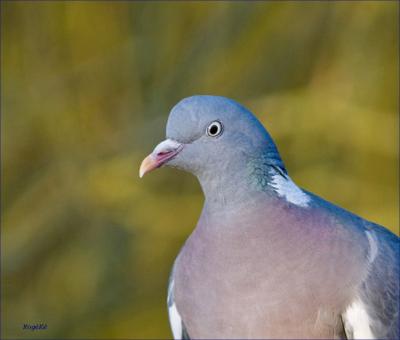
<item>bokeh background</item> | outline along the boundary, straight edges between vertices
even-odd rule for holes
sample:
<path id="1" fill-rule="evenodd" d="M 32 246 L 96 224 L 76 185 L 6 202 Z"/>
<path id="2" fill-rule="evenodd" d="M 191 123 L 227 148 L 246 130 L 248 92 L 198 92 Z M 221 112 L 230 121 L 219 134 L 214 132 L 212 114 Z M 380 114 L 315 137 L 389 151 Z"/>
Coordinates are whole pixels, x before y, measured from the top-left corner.
<path id="1" fill-rule="evenodd" d="M 164 168 L 139 179 L 138 172 L 141 161 L 165 136 L 165 126 L 170 109 L 182 98 L 196 94 L 212 94 L 232 98 L 249 108 L 267 128 L 277 144 L 292 179 L 300 186 L 389 229 L 398 234 L 399 210 L 398 180 L 399 72 L 399 2 L 67 2 L 1 2 L 1 338 L 170 338 L 166 301 L 169 271 L 180 248 L 195 226 L 202 208 L 203 198 L 200 186 L 194 176 L 175 169 Z M 47 324 L 47 330 L 26 331 L 23 324 Z"/>

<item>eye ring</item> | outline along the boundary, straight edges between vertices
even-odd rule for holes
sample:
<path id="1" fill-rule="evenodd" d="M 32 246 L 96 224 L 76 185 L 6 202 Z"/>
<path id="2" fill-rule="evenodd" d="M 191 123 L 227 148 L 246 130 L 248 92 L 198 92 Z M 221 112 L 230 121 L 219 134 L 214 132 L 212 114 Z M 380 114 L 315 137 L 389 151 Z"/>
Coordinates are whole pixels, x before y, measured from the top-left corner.
<path id="1" fill-rule="evenodd" d="M 220 121 L 216 120 L 209 124 L 209 125 L 207 128 L 207 135 L 211 137 L 216 137 L 222 134 L 223 130 L 223 125 Z"/>

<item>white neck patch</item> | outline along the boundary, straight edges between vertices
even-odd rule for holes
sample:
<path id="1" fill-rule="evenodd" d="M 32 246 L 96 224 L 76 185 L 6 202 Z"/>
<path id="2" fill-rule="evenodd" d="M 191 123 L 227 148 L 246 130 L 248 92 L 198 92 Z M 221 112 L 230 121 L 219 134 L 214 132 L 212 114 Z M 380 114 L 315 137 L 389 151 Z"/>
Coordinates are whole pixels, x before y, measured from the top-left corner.
<path id="1" fill-rule="evenodd" d="M 311 199 L 310 196 L 305 193 L 292 181 L 287 174 L 285 179 L 282 175 L 273 172 L 274 175 L 272 177 L 273 179 L 270 185 L 275 189 L 279 196 L 285 197 L 286 201 L 299 206 L 304 207 L 308 207 L 308 203 Z"/>

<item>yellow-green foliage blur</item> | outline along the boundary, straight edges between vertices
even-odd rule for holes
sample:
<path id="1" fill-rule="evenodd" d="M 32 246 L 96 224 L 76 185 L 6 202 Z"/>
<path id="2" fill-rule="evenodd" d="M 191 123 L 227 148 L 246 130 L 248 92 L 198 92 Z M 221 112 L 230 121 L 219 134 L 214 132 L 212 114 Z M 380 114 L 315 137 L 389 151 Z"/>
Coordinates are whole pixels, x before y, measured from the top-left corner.
<path id="1" fill-rule="evenodd" d="M 170 109 L 182 98 L 197 94 L 211 94 L 229 97 L 249 108 L 261 121 L 274 139 L 292 178 L 300 186 L 398 234 L 399 2 L 55 2 L 1 2 L 1 338 L 170 338 L 166 304 L 169 271 L 180 248 L 195 226 L 202 208 L 203 198 L 200 186 L 194 176 L 175 169 L 159 169 L 139 180 L 138 172 L 141 161 L 165 136 L 165 126 Z M 48 324 L 46 330 L 23 330 L 24 325 Z"/>

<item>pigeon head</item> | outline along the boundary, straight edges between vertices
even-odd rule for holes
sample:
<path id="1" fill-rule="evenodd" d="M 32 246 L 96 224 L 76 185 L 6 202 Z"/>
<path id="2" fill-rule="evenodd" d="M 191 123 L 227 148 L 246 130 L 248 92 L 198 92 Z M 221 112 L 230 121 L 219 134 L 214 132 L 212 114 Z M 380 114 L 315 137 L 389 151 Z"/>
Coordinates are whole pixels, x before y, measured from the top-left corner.
<path id="1" fill-rule="evenodd" d="M 233 100 L 226 98 L 214 96 L 193 96 L 182 100 L 172 110 L 168 120 L 166 132 L 167 139 L 158 145 L 153 152 L 143 162 L 140 169 L 140 176 L 156 168 L 163 166 L 169 166 L 188 171 L 197 176 L 207 197 L 207 192 L 211 190 L 213 195 L 226 187 L 231 191 L 240 186 L 247 187 L 250 181 L 265 186 L 268 181 L 268 174 L 271 169 L 287 174 L 275 144 L 263 126 L 251 112 Z"/>

